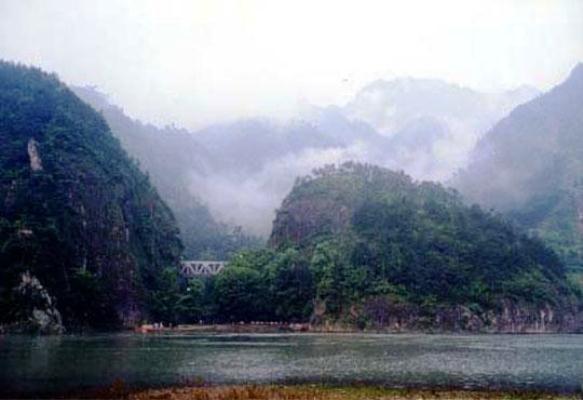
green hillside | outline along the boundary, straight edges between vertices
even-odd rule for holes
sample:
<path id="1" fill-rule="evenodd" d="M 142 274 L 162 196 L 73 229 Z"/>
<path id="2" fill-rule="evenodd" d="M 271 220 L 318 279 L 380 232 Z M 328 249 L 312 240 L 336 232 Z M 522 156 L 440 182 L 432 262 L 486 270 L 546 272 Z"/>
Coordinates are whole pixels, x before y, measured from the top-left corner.
<path id="1" fill-rule="evenodd" d="M 127 156 L 111 133 L 102 116 L 80 100 L 54 76 L 33 68 L 0 62 L 0 323 L 18 329 L 59 330 L 60 318 L 66 327 L 116 327 L 123 324 L 130 325 L 147 317 L 152 310 L 150 298 L 160 285 L 162 268 L 176 266 L 182 249 L 174 219 L 169 209 L 161 200 L 147 178 Z"/>
<path id="2" fill-rule="evenodd" d="M 555 253 L 538 240 L 529 238 L 499 216 L 482 210 L 477 206 L 467 207 L 456 192 L 428 182 L 416 183 L 404 174 L 373 166 L 349 163 L 339 167 L 326 167 L 298 181 L 278 211 L 271 238 L 271 244 L 279 253 L 296 249 L 309 267 L 315 282 L 312 296 L 315 306 L 313 317 L 334 321 L 343 320 L 366 325 L 386 314 L 387 318 L 401 315 L 405 324 L 437 326 L 453 312 L 464 314 L 455 324 L 463 329 L 487 329 L 500 330 L 515 317 L 504 320 L 498 313 L 521 311 L 536 318 L 534 310 L 551 309 L 565 318 L 559 325 L 567 322 L 570 314 L 576 312 L 578 291 L 566 279 L 564 265 Z"/>

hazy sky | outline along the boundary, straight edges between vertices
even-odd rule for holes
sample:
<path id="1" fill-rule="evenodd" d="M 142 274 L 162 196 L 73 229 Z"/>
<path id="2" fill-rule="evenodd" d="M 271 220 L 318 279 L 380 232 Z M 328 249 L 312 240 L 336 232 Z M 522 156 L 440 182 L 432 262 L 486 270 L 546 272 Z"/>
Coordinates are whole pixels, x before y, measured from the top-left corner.
<path id="1" fill-rule="evenodd" d="M 342 103 L 362 85 L 375 79 L 399 76 L 438 77 L 489 92 L 528 83 L 544 90 L 563 79 L 576 62 L 583 61 L 583 0 L 390 1 L 248 0 L 151 1 L 145 0 L 0 0 L 0 58 L 34 64 L 58 73 L 67 83 L 95 85 L 107 93 L 132 116 L 159 124 L 172 122 L 192 128 L 214 121 L 258 114 L 289 115 L 304 101 L 317 104 Z"/>

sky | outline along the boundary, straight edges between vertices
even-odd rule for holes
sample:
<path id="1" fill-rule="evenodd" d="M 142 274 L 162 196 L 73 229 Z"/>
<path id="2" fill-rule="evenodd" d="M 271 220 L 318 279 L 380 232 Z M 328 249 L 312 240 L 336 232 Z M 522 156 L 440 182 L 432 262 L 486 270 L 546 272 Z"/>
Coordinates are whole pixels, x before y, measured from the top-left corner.
<path id="1" fill-rule="evenodd" d="M 483 91 L 499 91 L 526 84 L 546 90 L 564 79 L 575 64 L 583 60 L 583 0 L 442 0 L 438 1 L 308 0 L 158 0 L 0 0 L 0 58 L 35 65 L 57 74 L 67 83 L 78 85 L 95 85 L 133 117 L 160 125 L 171 124 L 196 129 L 214 122 L 258 115 L 287 118 L 294 115 L 303 104 L 341 104 L 368 82 L 402 76 L 439 78 Z"/>

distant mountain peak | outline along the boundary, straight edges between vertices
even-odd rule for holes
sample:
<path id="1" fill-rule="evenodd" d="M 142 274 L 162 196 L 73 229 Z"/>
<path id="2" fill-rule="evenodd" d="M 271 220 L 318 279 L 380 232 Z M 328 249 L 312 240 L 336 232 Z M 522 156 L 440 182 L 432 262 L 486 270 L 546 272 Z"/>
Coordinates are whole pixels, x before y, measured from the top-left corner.
<path id="1" fill-rule="evenodd" d="M 390 91 L 396 93 L 405 93 L 430 90 L 449 90 L 472 91 L 457 84 L 434 78 L 417 78 L 408 76 L 406 77 L 399 77 L 388 80 L 382 79 L 378 79 L 364 86 L 359 92 L 360 94 L 379 90 L 380 91 Z"/>
<path id="2" fill-rule="evenodd" d="M 583 63 L 579 61 L 571 71 L 568 78 L 567 77 L 567 82 L 570 81 L 575 81 L 582 82 L 583 84 Z"/>

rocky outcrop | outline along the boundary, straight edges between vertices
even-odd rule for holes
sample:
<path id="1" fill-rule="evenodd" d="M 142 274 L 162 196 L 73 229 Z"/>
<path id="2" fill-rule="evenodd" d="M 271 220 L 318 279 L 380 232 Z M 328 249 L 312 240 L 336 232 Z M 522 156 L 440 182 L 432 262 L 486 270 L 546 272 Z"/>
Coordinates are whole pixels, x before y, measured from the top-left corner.
<path id="1" fill-rule="evenodd" d="M 502 300 L 496 308 L 484 311 L 477 307 L 472 307 L 461 305 L 424 308 L 419 306 L 394 302 L 382 297 L 377 297 L 366 301 L 360 309 L 355 321 L 360 317 L 369 321 L 367 328 L 374 330 L 397 332 L 427 331 L 438 332 L 510 333 L 578 333 L 583 332 L 583 313 L 575 307 L 568 309 L 555 307 L 549 304 L 537 305 L 519 303 L 509 300 Z"/>
<path id="2" fill-rule="evenodd" d="M 18 311 L 16 314 L 16 321 L 4 328 L 10 332 L 25 333 L 58 334 L 63 333 L 64 329 L 60 313 L 54 305 L 54 300 L 36 277 L 27 272 L 20 275 L 20 283 L 14 290 L 13 298 L 18 305 Z"/>
<path id="3" fill-rule="evenodd" d="M 38 149 L 38 142 L 32 138 L 28 142 L 27 149 L 30 161 L 30 167 L 32 171 L 42 171 L 43 167 L 42 166 L 42 161 Z"/>

